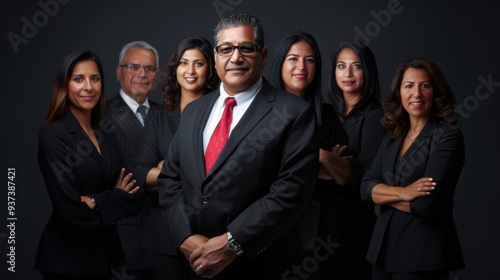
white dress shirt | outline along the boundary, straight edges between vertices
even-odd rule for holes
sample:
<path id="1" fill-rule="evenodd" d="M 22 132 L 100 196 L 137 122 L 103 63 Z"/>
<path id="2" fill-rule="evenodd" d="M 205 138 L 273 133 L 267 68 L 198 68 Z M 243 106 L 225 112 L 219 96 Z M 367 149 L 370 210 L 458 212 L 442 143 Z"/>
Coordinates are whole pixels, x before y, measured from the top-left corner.
<path id="1" fill-rule="evenodd" d="M 225 105 L 225 101 L 227 97 L 235 97 L 237 105 L 233 109 L 233 116 L 229 136 L 229 138 L 233 129 L 238 123 L 248 108 L 251 104 L 258 92 L 261 88 L 263 83 L 262 77 L 260 77 L 258 81 L 251 87 L 245 91 L 233 96 L 231 96 L 226 92 L 222 83 L 220 85 L 220 94 L 213 107 L 204 130 L 203 135 L 203 144 L 204 152 L 206 152 L 207 147 L 211 137 L 217 125 L 222 117 Z"/>

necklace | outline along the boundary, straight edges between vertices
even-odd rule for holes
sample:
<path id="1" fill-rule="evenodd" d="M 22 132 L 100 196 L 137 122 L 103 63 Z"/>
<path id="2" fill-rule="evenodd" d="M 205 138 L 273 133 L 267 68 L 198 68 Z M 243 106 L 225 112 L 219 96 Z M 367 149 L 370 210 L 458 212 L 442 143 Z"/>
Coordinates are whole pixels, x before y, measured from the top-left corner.
<path id="1" fill-rule="evenodd" d="M 412 144 L 410 143 L 417 137 L 419 133 L 415 134 L 414 136 L 410 137 L 408 136 L 409 139 L 408 144 Z"/>

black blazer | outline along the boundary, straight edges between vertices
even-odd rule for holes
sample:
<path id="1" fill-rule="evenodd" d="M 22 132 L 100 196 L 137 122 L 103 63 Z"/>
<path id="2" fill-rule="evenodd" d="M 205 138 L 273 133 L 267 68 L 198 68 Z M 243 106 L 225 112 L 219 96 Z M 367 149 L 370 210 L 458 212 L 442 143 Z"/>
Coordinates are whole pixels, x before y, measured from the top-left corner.
<path id="1" fill-rule="evenodd" d="M 94 130 L 99 142 L 101 155 L 97 150 L 69 109 L 64 116 L 42 127 L 39 137 L 38 160 L 52 204 L 52 214 L 41 237 L 34 267 L 44 273 L 53 273 L 71 275 L 91 275 L 104 274 L 124 264 L 124 258 L 115 224 L 120 219 L 138 214 L 142 208 L 144 193 L 142 189 L 133 195 L 114 187 L 120 171 L 126 165 L 115 139 L 108 129 L 95 125 Z M 99 212 L 93 211 L 79 197 L 89 195 L 95 199 Z"/>
<path id="2" fill-rule="evenodd" d="M 151 168 L 156 167 L 157 163 L 165 159 L 171 141 L 179 125 L 180 113 L 180 105 L 171 111 L 165 111 L 164 104 L 157 104 L 149 110 L 148 117 L 146 121 L 142 140 L 138 147 L 133 169 L 134 175 L 137 179 L 138 184 L 144 185 L 147 175 Z M 173 255 L 177 255 L 178 249 L 173 244 L 166 224 L 161 217 L 160 210 L 158 206 L 158 192 L 152 192 L 147 195 L 151 197 L 151 211 L 147 217 L 142 246 L 165 254 Z"/>
<path id="3" fill-rule="evenodd" d="M 137 148 L 142 139 L 144 128 L 138 119 L 136 115 L 130 108 L 123 99 L 119 93 L 113 98 L 106 101 L 105 112 L 103 119 L 101 123 L 112 128 L 127 164 L 131 167 L 133 166 L 133 160 L 136 154 Z M 158 104 L 150 100 L 150 106 L 152 107 Z"/>
<path id="4" fill-rule="evenodd" d="M 113 98 L 106 101 L 105 112 L 103 119 L 101 123 L 109 127 L 115 135 L 120 149 L 128 166 L 132 168 L 137 149 L 144 133 L 144 128 L 135 114 L 126 103 L 119 93 Z M 148 251 L 141 248 L 141 241 L 143 238 L 146 225 L 145 222 L 149 214 L 151 206 L 151 200 L 148 196 L 145 202 L 145 206 L 140 214 L 130 218 L 124 219 L 118 222 L 118 229 L 126 256 L 127 262 L 127 269 L 147 269 L 151 268 L 152 262 L 152 258 Z M 149 101 L 151 107 L 156 105 L 157 103 Z M 142 187 L 142 183 L 138 180 L 138 185 Z M 134 177 L 137 179 L 135 172 Z"/>
<path id="5" fill-rule="evenodd" d="M 315 248 L 318 235 L 324 239 L 328 236 L 324 235 L 332 234 L 336 227 L 335 222 L 337 219 L 335 212 L 331 209 L 335 206 L 335 189 L 338 187 L 334 180 L 328 180 L 318 179 L 316 182 L 315 190 L 311 201 L 299 220 L 299 223 L 303 245 L 307 251 L 312 252 Z M 348 139 L 347 135 L 342 126 L 338 116 L 330 104 L 324 103 L 322 107 L 321 118 L 322 116 L 322 125 L 318 128 L 319 140 L 319 147 L 329 151 L 337 144 L 343 145 L 347 145 Z M 343 155 L 350 155 L 350 151 L 346 150 Z"/>
<path id="6" fill-rule="evenodd" d="M 354 157 L 349 160 L 352 170 L 353 188 L 349 188 L 352 192 L 344 194 L 359 197 L 359 186 L 362 178 L 369 168 L 378 150 L 380 144 L 385 134 L 385 129 L 381 122 L 384 113 L 379 102 L 374 99 L 355 112 L 347 116 L 342 125 L 347 134 L 349 139 L 348 144 L 348 148 Z"/>
<path id="7" fill-rule="evenodd" d="M 370 167 L 385 133 L 385 129 L 381 122 L 383 111 L 380 104 L 377 100 L 373 99 L 356 111 L 348 115 L 342 124 L 348 136 L 348 148 L 354 158 L 348 160 L 351 166 L 352 183 L 345 186 L 334 186 L 333 190 L 334 194 L 332 208 L 335 224 L 335 241 L 340 244 L 338 251 L 339 256 L 338 269 L 342 275 L 354 274 L 359 275 L 363 274 L 367 275 L 371 274 L 371 264 L 365 260 L 376 217 L 372 206 L 362 201 L 359 194 L 361 180 L 363 176 Z"/>
<path id="8" fill-rule="evenodd" d="M 256 272 L 254 267 L 250 272 L 251 260 L 260 255 L 267 256 L 265 264 L 282 273 L 289 267 L 279 262 L 286 257 L 286 251 L 274 250 L 280 238 L 298 218 L 311 197 L 318 172 L 318 148 L 315 117 L 313 108 L 304 100 L 295 95 L 273 88 L 266 80 L 252 103 L 230 136 L 208 176 L 205 171 L 203 144 L 203 131 L 213 106 L 220 93 L 216 91 L 188 104 L 183 112 L 178 130 L 171 143 L 167 158 L 158 179 L 160 204 L 163 216 L 170 230 L 171 236 L 177 249 L 188 236 L 198 233 L 210 237 L 222 234 L 229 230 L 245 252 L 246 257 L 239 257 L 237 262 L 249 264 L 245 272 L 239 271 L 239 276 L 243 273 Z M 300 241 L 298 237 L 293 246 L 300 249 Z M 231 270 L 232 263 L 226 270 Z"/>
<path id="9" fill-rule="evenodd" d="M 162 104 L 157 104 L 149 110 L 148 116 L 142 134 L 142 138 L 137 148 L 137 151 L 133 166 L 134 175 L 137 179 L 138 184 L 143 185 L 146 180 L 147 175 L 152 168 L 157 166 L 158 162 L 164 160 L 167 154 L 170 143 L 178 128 L 180 117 L 180 107 L 176 106 L 174 110 L 170 111 L 165 111 L 165 106 Z"/>
<path id="10" fill-rule="evenodd" d="M 371 192 L 374 186 L 379 183 L 395 186 L 405 187 L 423 177 L 432 177 L 437 184 L 435 190 L 428 196 L 418 198 L 410 202 L 411 214 L 398 210 L 387 205 L 383 205 L 374 230 L 367 257 L 371 263 L 376 263 L 384 267 L 386 271 L 394 273 L 416 271 L 455 270 L 464 268 L 464 263 L 456 229 L 453 218 L 453 198 L 455 189 L 464 161 L 464 144 L 463 135 L 460 129 L 442 121 L 436 123 L 429 120 L 418 136 L 403 156 L 399 158 L 399 150 L 405 134 L 398 139 L 385 138 L 382 143 L 372 166 L 363 179 L 361 187 L 362 198 L 366 201 L 372 202 Z"/>

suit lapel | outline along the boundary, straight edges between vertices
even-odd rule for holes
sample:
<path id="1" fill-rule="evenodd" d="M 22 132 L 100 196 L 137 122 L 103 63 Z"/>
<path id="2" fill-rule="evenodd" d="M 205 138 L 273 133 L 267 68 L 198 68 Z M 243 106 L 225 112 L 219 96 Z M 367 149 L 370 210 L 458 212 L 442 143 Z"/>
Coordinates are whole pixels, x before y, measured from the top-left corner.
<path id="1" fill-rule="evenodd" d="M 100 168 L 103 174 L 107 174 L 106 165 L 102 157 L 99 153 L 97 149 L 92 142 L 69 109 L 68 108 L 66 115 L 62 119 L 63 123 L 64 123 L 70 133 L 75 139 L 77 144 L 80 148 L 77 147 L 76 150 L 80 157 L 84 155 L 80 155 L 81 151 L 87 152 L 89 147 L 91 147 L 90 154 L 91 156 L 96 162 Z M 101 152 L 103 152 L 103 149 L 107 149 L 103 143 L 103 137 L 102 133 L 98 133 L 98 129 L 95 129 L 98 142 L 100 146 Z"/>
<path id="2" fill-rule="evenodd" d="M 424 127 L 412 144 L 403 156 L 401 160 L 401 164 L 398 165 L 398 174 L 403 174 L 404 168 L 408 163 L 410 159 L 414 156 L 417 151 L 423 149 L 424 144 L 428 142 L 433 133 L 434 127 L 435 129 L 436 124 L 429 119 Z M 401 137 L 397 140 L 401 140 L 405 137 Z"/>
<path id="3" fill-rule="evenodd" d="M 268 103 L 274 101 L 275 95 L 274 90 L 266 81 L 261 89 L 257 94 L 249 107 L 231 133 L 229 138 L 222 150 L 208 175 L 217 170 L 234 151 L 240 143 L 248 134 L 260 121 L 272 108 Z"/>
<path id="4" fill-rule="evenodd" d="M 201 105 L 204 107 L 204 111 L 199 113 L 202 114 L 201 121 L 194 123 L 194 134 L 193 149 L 195 152 L 195 162 L 197 166 L 198 173 L 201 177 L 203 181 L 206 177 L 205 161 L 203 143 L 203 133 L 207 123 L 213 107 L 220 94 L 220 90 L 216 90 L 216 91 L 210 94 L 210 98 L 208 98 L 205 105 Z M 196 120 L 201 118 L 195 118 Z"/>
<path id="5" fill-rule="evenodd" d="M 354 114 L 347 117 L 342 124 L 343 128 L 346 130 L 347 130 L 358 122 L 357 114 Z"/>
<path id="6" fill-rule="evenodd" d="M 121 114 L 117 114 L 115 119 L 120 123 L 120 126 L 125 127 L 124 131 L 130 131 L 138 137 L 142 137 L 143 127 L 136 115 L 130 108 L 123 99 L 119 94 L 116 99 L 111 102 L 116 103 L 112 105 L 112 108 L 119 108 L 119 112 L 124 112 Z"/>
<path id="7" fill-rule="evenodd" d="M 390 176 L 384 173 L 385 179 L 388 185 L 396 185 L 397 180 L 399 179 L 395 178 L 396 175 L 394 171 L 395 171 L 395 165 L 398 158 L 399 148 L 401 145 L 402 141 L 402 137 L 399 138 L 391 141 L 390 147 L 387 151 L 387 153 L 384 157 L 384 162 L 383 166 L 387 167 L 389 168 L 384 168 L 384 170 L 390 170 Z"/>

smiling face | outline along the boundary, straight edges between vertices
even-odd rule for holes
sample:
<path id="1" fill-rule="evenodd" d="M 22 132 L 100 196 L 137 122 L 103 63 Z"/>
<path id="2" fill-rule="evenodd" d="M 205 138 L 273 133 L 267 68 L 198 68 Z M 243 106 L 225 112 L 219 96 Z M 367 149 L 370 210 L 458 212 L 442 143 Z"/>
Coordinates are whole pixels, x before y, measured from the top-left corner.
<path id="1" fill-rule="evenodd" d="M 433 103 L 434 90 L 430 78 L 426 72 L 422 70 L 413 68 L 408 68 L 404 73 L 401 85 L 400 92 L 402 105 L 409 115 L 410 119 L 421 119 L 425 121 L 430 117 Z"/>
<path id="2" fill-rule="evenodd" d="M 307 88 L 310 85 L 314 78 L 316 67 L 316 61 L 314 51 L 311 45 L 303 40 L 292 45 L 286 55 L 282 68 L 282 79 L 284 84 L 285 90 L 298 96 L 303 98 Z"/>
<path id="3" fill-rule="evenodd" d="M 176 72 L 176 77 L 179 84 L 182 92 L 204 93 L 206 85 L 208 72 L 208 64 L 203 54 L 197 49 L 188 49 L 182 54 L 177 67 Z"/>
<path id="4" fill-rule="evenodd" d="M 101 77 L 96 62 L 92 60 L 87 60 L 76 63 L 68 85 L 68 106 L 73 111 L 75 110 L 86 113 L 90 113 L 99 100 L 101 93 Z"/>
<path id="5" fill-rule="evenodd" d="M 349 94 L 356 95 L 360 96 L 363 92 L 365 84 L 364 76 L 361 64 L 357 56 L 351 48 L 345 48 L 340 52 L 338 57 L 337 62 L 335 73 L 337 85 L 338 85 L 344 94 Z"/>
<path id="6" fill-rule="evenodd" d="M 267 57 L 267 48 L 263 47 L 261 51 L 258 51 L 254 54 L 250 56 L 242 56 L 239 50 L 234 50 L 234 53 L 228 57 L 221 57 L 214 49 L 217 73 L 221 80 L 227 93 L 230 95 L 234 95 L 242 92 L 248 89 L 256 83 L 259 79 Z M 254 33 L 252 27 L 245 25 L 240 25 L 236 27 L 222 29 L 220 32 L 219 40 L 216 45 L 229 44 L 234 46 L 238 46 L 243 43 L 252 43 L 258 45 L 254 38 Z"/>
<path id="7" fill-rule="evenodd" d="M 152 91 L 156 81 L 156 73 L 148 73 L 144 70 L 144 66 L 152 66 L 157 67 L 155 55 L 152 51 L 134 48 L 130 48 L 126 53 L 123 65 L 131 64 L 136 64 L 142 67 L 138 72 L 131 72 L 125 67 L 116 67 L 117 79 L 120 83 L 121 89 L 130 97 L 140 104 L 144 102 L 148 94 Z"/>

